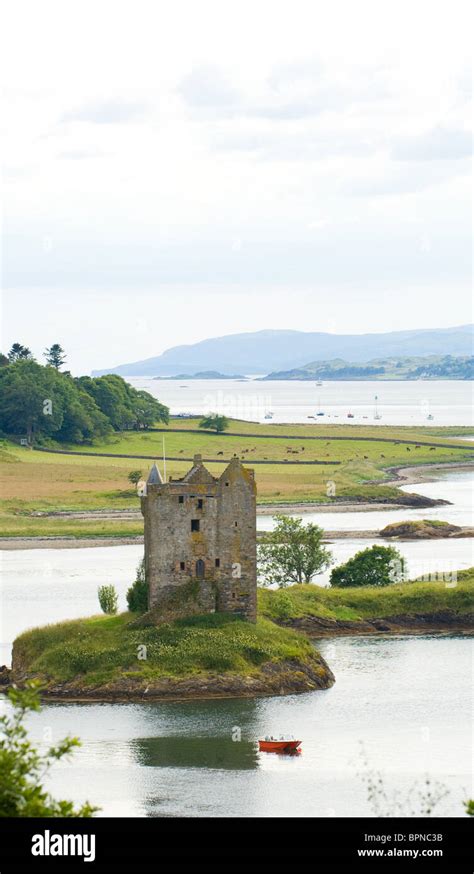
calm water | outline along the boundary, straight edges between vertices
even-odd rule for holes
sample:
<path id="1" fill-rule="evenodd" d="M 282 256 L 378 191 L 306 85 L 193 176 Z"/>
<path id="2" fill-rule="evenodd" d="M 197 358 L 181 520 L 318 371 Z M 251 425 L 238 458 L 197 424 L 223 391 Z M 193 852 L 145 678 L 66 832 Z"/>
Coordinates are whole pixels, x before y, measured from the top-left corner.
<path id="1" fill-rule="evenodd" d="M 69 764 L 56 767 L 48 785 L 58 795 L 80 801 L 87 799 L 101 806 L 103 815 L 171 816 L 342 816 L 372 814 L 359 772 L 364 770 L 359 748 L 362 740 L 371 769 L 381 770 L 386 790 L 403 799 L 427 773 L 451 791 L 438 810 L 441 815 L 463 815 L 462 800 L 471 796 L 471 687 L 472 681 L 471 642 L 461 637 L 425 638 L 355 638 L 322 641 L 319 646 L 335 673 L 337 682 L 330 690 L 298 696 L 252 700 L 230 700 L 138 705 L 49 705 L 29 720 L 34 738 L 41 742 L 45 728 L 51 729 L 54 742 L 70 731 L 82 737 L 83 745 Z M 303 740 L 303 753 L 296 758 L 256 753 L 255 739 L 267 733 L 292 732 Z M 231 740 L 236 727 L 241 731 L 241 742 Z"/>
<path id="2" fill-rule="evenodd" d="M 329 423 L 335 424 L 426 425 L 473 425 L 472 406 L 472 385 L 469 381 L 359 382 L 327 382 L 320 388 L 313 382 L 258 381 L 251 379 L 247 381 L 229 380 L 156 380 L 144 378 L 129 378 L 129 382 L 137 388 L 144 388 L 170 407 L 172 414 L 185 413 L 205 414 L 211 411 L 246 420 L 263 421 L 267 411 L 272 411 L 274 422 L 313 422 L 308 418 L 320 410 L 326 415 L 315 420 L 315 427 Z M 375 397 L 378 396 L 378 410 L 383 418 L 374 421 Z M 354 415 L 353 419 L 346 418 L 349 411 Z M 432 421 L 427 420 L 428 414 L 434 417 Z"/>

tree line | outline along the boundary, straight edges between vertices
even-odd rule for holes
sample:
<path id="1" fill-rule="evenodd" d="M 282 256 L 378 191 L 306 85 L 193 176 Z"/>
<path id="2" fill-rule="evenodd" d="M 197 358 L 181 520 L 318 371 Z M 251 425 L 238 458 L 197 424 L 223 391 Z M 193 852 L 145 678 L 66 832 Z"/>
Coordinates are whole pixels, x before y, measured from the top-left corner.
<path id="1" fill-rule="evenodd" d="M 0 355 L 0 431 L 6 436 L 12 435 L 26 437 L 29 443 L 49 437 L 62 442 L 84 443 L 109 435 L 115 431 L 145 429 L 159 422 L 168 423 L 170 410 L 146 391 L 135 389 L 120 376 L 112 374 L 94 378 L 86 376 L 73 377 L 70 372 L 60 370 L 66 360 L 64 349 L 57 343 L 45 350 L 46 365 L 38 363 L 28 348 L 15 342 L 7 355 Z"/>

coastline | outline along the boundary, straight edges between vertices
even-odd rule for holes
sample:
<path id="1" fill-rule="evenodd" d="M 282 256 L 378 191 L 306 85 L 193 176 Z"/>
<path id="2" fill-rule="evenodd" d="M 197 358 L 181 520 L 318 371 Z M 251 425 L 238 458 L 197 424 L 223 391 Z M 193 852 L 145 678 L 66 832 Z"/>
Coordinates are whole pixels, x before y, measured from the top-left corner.
<path id="1" fill-rule="evenodd" d="M 45 700 L 75 702 L 106 702 L 199 700 L 222 698 L 254 698 L 300 694 L 328 689 L 334 684 L 335 678 L 330 668 L 320 654 L 315 649 L 312 655 L 304 659 L 298 658 L 266 663 L 251 675 L 223 674 L 198 675 L 179 678 L 165 677 L 147 680 L 124 677 L 102 687 L 85 686 L 77 679 L 62 683 L 51 683 L 41 691 L 41 698 Z M 4 676 L 0 691 L 6 691 L 11 684 L 20 685 L 28 678 L 12 668 Z"/>
<path id="2" fill-rule="evenodd" d="M 337 620 L 314 616 L 308 616 L 281 622 L 274 620 L 279 625 L 303 633 L 312 640 L 335 637 L 348 636 L 387 636 L 395 635 L 418 636 L 428 634 L 444 635 L 459 634 L 474 636 L 474 613 L 459 614 L 449 609 L 435 613 L 398 614 L 381 618 L 370 618 L 363 620 Z"/>
<path id="3" fill-rule="evenodd" d="M 438 506 L 449 502 L 439 500 L 425 499 L 420 496 L 413 504 L 406 502 L 376 501 L 372 502 L 349 499 L 342 500 L 336 504 L 330 504 L 318 502 L 296 503 L 287 502 L 257 505 L 257 517 L 285 513 L 301 514 L 317 512 L 332 514 L 349 511 L 359 513 L 378 511 L 399 510 L 413 506 L 423 507 Z M 108 546 L 139 545 L 143 543 L 143 536 L 104 536 L 77 538 L 70 536 L 33 537 L 0 537 L 0 551 L 39 549 L 57 549 L 88 548 Z M 461 472 L 474 472 L 474 464 L 463 461 L 398 467 L 386 470 L 394 478 L 382 484 L 396 486 L 437 481 L 436 472 L 453 470 Z M 351 537 L 362 539 L 378 536 L 378 532 L 361 530 L 356 532 L 333 531 L 327 530 L 325 536 L 332 539 L 347 539 Z M 110 510 L 88 512 L 80 511 L 63 512 L 55 515 L 72 518 L 106 518 Z M 123 510 L 123 518 L 139 517 L 139 511 Z M 113 518 L 122 518 L 121 511 L 114 511 Z"/>

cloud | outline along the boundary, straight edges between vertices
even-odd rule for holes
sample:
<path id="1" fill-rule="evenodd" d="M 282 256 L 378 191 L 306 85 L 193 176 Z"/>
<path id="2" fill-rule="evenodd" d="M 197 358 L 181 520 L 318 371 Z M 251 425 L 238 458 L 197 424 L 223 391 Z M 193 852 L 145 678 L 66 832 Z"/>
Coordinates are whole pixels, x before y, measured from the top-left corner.
<path id="1" fill-rule="evenodd" d="M 225 151 L 246 153 L 260 160 L 279 161 L 316 161 L 344 156 L 362 158 L 372 154 L 380 147 L 376 137 L 366 137 L 359 131 L 313 131 L 305 129 L 291 129 L 271 126 L 258 130 L 251 128 L 234 132 L 232 130 L 214 134 L 214 148 Z"/>
<path id="2" fill-rule="evenodd" d="M 431 161 L 456 160 L 467 157 L 472 153 L 472 136 L 468 130 L 450 129 L 438 126 L 418 136 L 401 138 L 393 144 L 392 154 L 395 159 L 401 161 Z"/>
<path id="3" fill-rule="evenodd" d="M 90 102 L 62 114 L 61 119 L 62 122 L 86 122 L 94 124 L 114 124 L 134 122 L 142 118 L 148 108 L 147 104 L 137 101 L 126 101 L 118 99 L 109 99 L 98 101 Z"/>
<path id="4" fill-rule="evenodd" d="M 391 95 L 386 83 L 386 70 L 379 67 L 354 70 L 338 70 L 336 75 L 328 72 L 316 57 L 302 62 L 284 65 L 274 68 L 267 81 L 268 88 L 265 100 L 250 113 L 268 119 L 302 119 L 317 115 L 323 112 L 338 110 L 354 105 L 385 99 Z"/>
<path id="5" fill-rule="evenodd" d="M 216 66 L 204 66 L 195 69 L 181 81 L 178 87 L 178 92 L 184 100 L 188 106 L 195 108 L 215 108 L 219 109 L 234 108 L 240 103 L 240 94 L 232 85 L 224 73 Z"/>
<path id="6" fill-rule="evenodd" d="M 369 176 L 352 179 L 344 184 L 342 191 L 358 196 L 382 196 L 408 194 L 425 190 L 444 183 L 456 176 L 461 176 L 469 173 L 469 162 L 452 161 L 408 162 L 397 164 L 393 162 L 384 162 L 384 166 L 375 171 Z"/>

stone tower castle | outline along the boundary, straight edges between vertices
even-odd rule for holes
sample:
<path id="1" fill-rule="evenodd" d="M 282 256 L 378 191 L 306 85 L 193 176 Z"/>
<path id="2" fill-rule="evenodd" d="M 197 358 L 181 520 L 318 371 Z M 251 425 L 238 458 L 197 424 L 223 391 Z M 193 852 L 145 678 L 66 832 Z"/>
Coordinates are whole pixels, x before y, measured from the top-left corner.
<path id="1" fill-rule="evenodd" d="M 141 501 L 144 523 L 146 576 L 149 588 L 149 608 L 164 616 L 177 617 L 197 613 L 232 612 L 250 621 L 256 621 L 256 487 L 253 470 L 244 467 L 236 456 L 232 459 L 220 477 L 216 478 L 205 468 L 200 455 L 195 455 L 193 466 L 183 478 L 164 482 L 155 464 L 151 469 Z"/>

